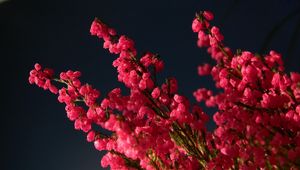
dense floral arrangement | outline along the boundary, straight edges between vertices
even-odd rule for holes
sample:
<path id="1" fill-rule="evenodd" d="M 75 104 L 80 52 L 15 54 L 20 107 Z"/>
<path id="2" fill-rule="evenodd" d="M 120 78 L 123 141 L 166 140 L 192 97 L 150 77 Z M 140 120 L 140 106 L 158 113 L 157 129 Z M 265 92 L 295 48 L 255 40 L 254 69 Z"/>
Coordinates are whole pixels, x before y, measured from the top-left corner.
<path id="1" fill-rule="evenodd" d="M 299 169 L 300 165 L 300 74 L 293 72 L 289 74 L 285 73 L 281 55 L 273 51 L 266 55 L 255 54 L 248 51 L 238 50 L 234 52 L 222 42 L 224 38 L 219 28 L 210 24 L 214 17 L 211 11 L 198 12 L 192 23 L 192 29 L 198 36 L 198 46 L 207 48 L 208 52 L 215 61 L 215 65 L 204 64 L 198 67 L 199 76 L 211 75 L 215 82 L 215 86 L 222 91 L 215 94 L 212 90 L 201 88 L 197 90 L 193 94 L 198 102 L 204 101 L 207 107 L 217 107 L 218 111 L 212 116 L 217 128 L 211 132 L 204 128 L 209 119 L 207 114 L 196 104 L 192 105 L 187 98 L 177 92 L 178 88 L 176 79 L 172 77 L 166 79 L 164 83 L 159 84 L 156 79 L 156 74 L 163 70 L 164 64 L 159 55 L 148 52 L 138 57 L 133 40 L 124 35 L 118 35 L 116 31 L 96 18 L 92 24 L 90 31 L 92 35 L 104 40 L 103 47 L 113 54 L 119 55 L 112 64 L 118 71 L 118 81 L 123 82 L 130 91 L 130 95 L 122 95 L 121 88 L 116 88 L 109 92 L 105 97 L 100 99 L 100 92 L 88 84 L 83 83 L 78 79 L 82 74 L 78 71 L 61 72 L 58 78 L 51 69 L 43 68 L 39 64 L 35 64 L 34 68 L 30 73 L 29 82 L 58 95 L 59 102 L 66 104 L 65 110 L 69 119 L 74 122 L 75 129 L 81 130 L 87 133 L 87 142 L 93 142 L 96 149 L 100 151 L 107 150 L 106 154 L 101 161 L 101 165 L 113 169 L 240 169 Z M 94 129 L 96 125 L 112 133 L 108 135 Z M 62 83 L 63 87 L 58 87 L 58 83 Z"/>

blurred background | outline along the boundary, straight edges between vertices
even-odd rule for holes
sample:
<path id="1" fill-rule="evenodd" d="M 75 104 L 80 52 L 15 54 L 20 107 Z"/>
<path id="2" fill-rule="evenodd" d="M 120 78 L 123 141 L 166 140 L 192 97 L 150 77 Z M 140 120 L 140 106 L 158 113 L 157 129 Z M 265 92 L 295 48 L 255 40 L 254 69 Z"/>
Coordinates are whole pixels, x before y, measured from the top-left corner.
<path id="1" fill-rule="evenodd" d="M 220 27 L 225 37 L 225 43 L 234 50 L 239 49 L 265 53 L 271 49 L 275 50 L 283 54 L 287 71 L 300 71 L 300 0 L 267 0 L 263 1 L 255 0 L 214 0 L 182 1 L 170 0 L 162 1 L 158 0 L 144 1 L 133 0 L 129 1 L 113 0 L 109 1 L 95 0 L 86 1 L 72 0 L 57 1 L 29 0 L 0 0 L 0 30 L 1 92 L 1 170 L 92 170 L 101 169 L 100 164 L 101 153 L 95 150 L 92 144 L 87 143 L 82 132 L 75 131 L 71 122 L 67 119 L 63 105 L 57 102 L 56 96 L 30 85 L 27 80 L 29 72 L 37 61 L 45 67 L 54 68 L 57 73 L 68 69 L 79 70 L 83 73 L 82 80 L 91 84 L 105 94 L 110 90 L 123 85 L 117 82 L 116 73 L 110 64 L 116 56 L 111 55 L 102 48 L 102 42 L 89 34 L 90 25 L 94 18 L 98 17 L 113 27 L 121 34 L 125 34 L 135 40 L 136 46 L 140 53 L 147 51 L 159 53 L 165 62 L 165 70 L 161 77 L 174 76 L 178 79 L 180 92 L 195 102 L 191 93 L 199 87 L 207 87 L 212 88 L 213 84 L 210 78 L 197 76 L 197 65 L 204 62 L 213 63 L 204 49 L 199 49 L 196 45 L 197 35 L 191 31 L 191 23 L 197 11 L 208 9 L 215 13 L 215 19 L 212 23 Z M 208 113 L 213 114 L 213 110 L 205 109 Z M 208 125 L 209 129 L 213 129 L 213 123 Z"/>

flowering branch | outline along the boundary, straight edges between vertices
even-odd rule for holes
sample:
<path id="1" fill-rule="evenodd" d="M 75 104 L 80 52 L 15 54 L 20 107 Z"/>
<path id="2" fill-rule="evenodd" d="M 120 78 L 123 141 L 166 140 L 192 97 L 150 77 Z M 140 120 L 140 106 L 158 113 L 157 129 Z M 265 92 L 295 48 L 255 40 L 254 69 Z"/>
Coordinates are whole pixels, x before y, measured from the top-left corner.
<path id="1" fill-rule="evenodd" d="M 104 40 L 103 47 L 118 56 L 113 62 L 113 66 L 118 70 L 118 80 L 130 89 L 130 95 L 123 96 L 120 88 L 113 89 L 104 98 L 100 100 L 100 92 L 88 84 L 82 84 L 79 78 L 82 74 L 78 71 L 71 71 L 63 72 L 56 78 L 53 71 L 47 68 L 43 69 L 39 64 L 35 65 L 29 76 L 29 82 L 58 95 L 59 102 L 64 103 L 68 118 L 74 122 L 74 128 L 87 133 L 87 142 L 93 142 L 95 148 L 100 151 L 104 150 L 108 151 L 102 159 L 100 164 L 104 167 L 110 166 L 111 169 L 212 169 L 297 169 L 300 165 L 300 74 L 293 72 L 289 75 L 284 72 L 283 62 L 280 54 L 273 51 L 266 55 L 259 55 L 246 51 L 238 50 L 235 54 L 223 42 L 224 38 L 219 28 L 210 24 L 214 17 L 211 11 L 204 11 L 196 14 L 192 24 L 192 31 L 198 34 L 197 46 L 202 47 L 207 47 L 207 51 L 216 62 L 214 66 L 205 64 L 198 67 L 199 76 L 211 75 L 215 81 L 216 87 L 224 91 L 215 94 L 210 90 L 201 87 L 193 93 L 198 102 L 204 101 L 207 107 L 217 107 L 218 111 L 212 116 L 217 128 L 212 132 L 207 131 L 205 126 L 209 118 L 198 105 L 191 105 L 188 99 L 178 93 L 178 87 L 176 79 L 172 77 L 168 78 L 160 86 L 155 75 L 163 70 L 164 63 L 158 55 L 148 52 L 139 57 L 133 40 L 124 35 L 118 35 L 115 30 L 111 28 L 97 18 L 93 21 L 90 31 L 92 35 Z M 107 135 L 93 128 L 97 126 L 110 133 Z M 62 88 L 55 85 L 62 84 Z"/>
<path id="2" fill-rule="evenodd" d="M 192 26 L 194 32 L 198 32 L 198 47 L 208 47 L 208 51 L 217 63 L 215 67 L 203 66 L 199 66 L 199 75 L 205 75 L 212 74 L 217 86 L 225 91 L 213 96 L 211 91 L 202 88 L 197 90 L 194 95 L 199 102 L 205 100 L 207 106 L 218 106 L 219 111 L 214 114 L 214 120 L 218 126 L 213 135 L 214 135 L 217 149 L 220 151 L 214 159 L 207 167 L 212 168 L 231 168 L 235 169 L 252 168 L 294 168 L 299 166 L 299 160 L 300 150 L 298 142 L 300 126 L 299 128 L 300 103 L 299 88 L 296 87 L 300 80 L 300 74 L 296 73 L 291 73 L 289 77 L 284 71 L 283 63 L 280 55 L 272 50 L 269 55 L 262 56 L 253 54 L 251 52 L 238 50 L 237 54 L 233 54 L 229 48 L 223 45 L 224 36 L 220 32 L 219 28 L 209 25 L 213 17 L 211 12 L 205 11 L 197 14 Z M 249 150 L 254 154 L 248 154 Z M 222 162 L 217 162 L 222 158 Z"/>

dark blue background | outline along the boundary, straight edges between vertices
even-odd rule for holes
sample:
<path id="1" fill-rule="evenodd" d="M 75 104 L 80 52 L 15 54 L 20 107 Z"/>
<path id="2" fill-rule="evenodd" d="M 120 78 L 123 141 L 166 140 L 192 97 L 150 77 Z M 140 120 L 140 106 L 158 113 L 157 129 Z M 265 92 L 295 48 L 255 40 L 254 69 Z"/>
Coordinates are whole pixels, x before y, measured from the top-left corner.
<path id="1" fill-rule="evenodd" d="M 89 1 L 59 1 L 21 0 L 19 1 L 10 1 L 0 4 L 0 20 L 1 100 L 1 156 L 1 169 L 12 170 L 92 170 L 99 169 L 101 153 L 95 150 L 92 145 L 86 142 L 83 133 L 73 130 L 73 125 L 66 117 L 64 106 L 58 103 L 55 96 L 36 87 L 29 85 L 27 81 L 28 73 L 37 61 L 45 66 L 53 68 L 58 72 L 70 69 L 82 71 L 84 81 L 92 84 L 104 94 L 113 88 L 122 85 L 117 83 L 115 70 L 111 67 L 111 63 L 115 57 L 108 54 L 108 52 L 102 49 L 102 42 L 89 35 L 90 24 L 95 17 L 99 17 L 122 33 L 134 39 L 139 52 L 150 51 L 159 53 L 166 63 L 166 69 L 162 76 L 174 76 L 179 80 L 180 92 L 191 98 L 194 103 L 192 92 L 199 87 L 211 87 L 210 78 L 198 78 L 196 69 L 198 64 L 211 61 L 205 51 L 196 47 L 197 35 L 191 32 L 191 25 L 195 12 L 206 9 L 212 10 L 215 14 L 214 24 L 220 26 L 225 38 L 226 44 L 234 49 L 240 48 L 257 52 L 262 48 L 267 36 L 278 23 L 282 22 L 266 49 L 274 49 L 283 54 L 289 71 L 299 71 L 300 65 L 299 59 L 300 49 L 299 35 L 300 27 L 299 0 L 270 0 L 266 1 L 216 0 L 180 1 L 170 0 L 162 1 L 158 0 L 154 1 L 125 1 L 119 0 L 103 1 L 99 0 Z M 285 22 L 281 21 L 291 14 Z"/>

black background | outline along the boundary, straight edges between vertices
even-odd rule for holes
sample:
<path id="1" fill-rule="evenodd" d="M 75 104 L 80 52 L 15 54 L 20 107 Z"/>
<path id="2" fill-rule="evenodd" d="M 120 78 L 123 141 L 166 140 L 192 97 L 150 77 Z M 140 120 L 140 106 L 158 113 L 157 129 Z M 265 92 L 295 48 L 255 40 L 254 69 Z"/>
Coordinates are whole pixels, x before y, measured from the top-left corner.
<path id="1" fill-rule="evenodd" d="M 111 63 L 116 56 L 109 55 L 107 51 L 102 49 L 102 42 L 89 34 L 90 25 L 94 17 L 99 17 L 123 34 L 127 35 L 135 40 L 139 52 L 150 51 L 159 53 L 166 63 L 166 67 L 162 76 L 174 76 L 178 79 L 180 91 L 194 101 L 191 93 L 199 87 L 209 87 L 213 86 L 208 77 L 201 78 L 197 76 L 197 65 L 204 62 L 211 62 L 204 49 L 196 48 L 197 35 L 191 32 L 191 23 L 196 11 L 208 9 L 215 13 L 213 24 L 220 26 L 225 38 L 225 43 L 233 49 L 240 49 L 258 52 L 264 45 L 267 37 L 277 24 L 284 20 L 267 45 L 267 50 L 274 49 L 283 54 L 288 71 L 299 71 L 300 67 L 299 57 L 300 51 L 300 27 L 299 0 L 269 0 L 265 1 L 219 0 L 178 1 L 172 0 L 161 1 L 157 0 L 149 1 L 118 1 L 114 0 L 106 1 L 97 0 L 91 1 L 58 1 L 24 0 L 22 1 L 8 1 L 0 4 L 0 27 L 1 95 L 1 162 L 0 169 L 15 170 L 92 170 L 101 169 L 100 164 L 101 153 L 95 150 L 92 145 L 86 142 L 83 133 L 73 130 L 73 125 L 66 117 L 64 106 L 58 103 L 55 96 L 27 83 L 28 73 L 37 61 L 44 66 L 53 68 L 58 72 L 70 69 L 82 71 L 83 75 L 82 80 L 94 85 L 103 94 L 115 87 L 122 86 L 117 82 L 115 70 L 111 67 Z M 214 126 L 210 124 L 210 129 Z"/>

